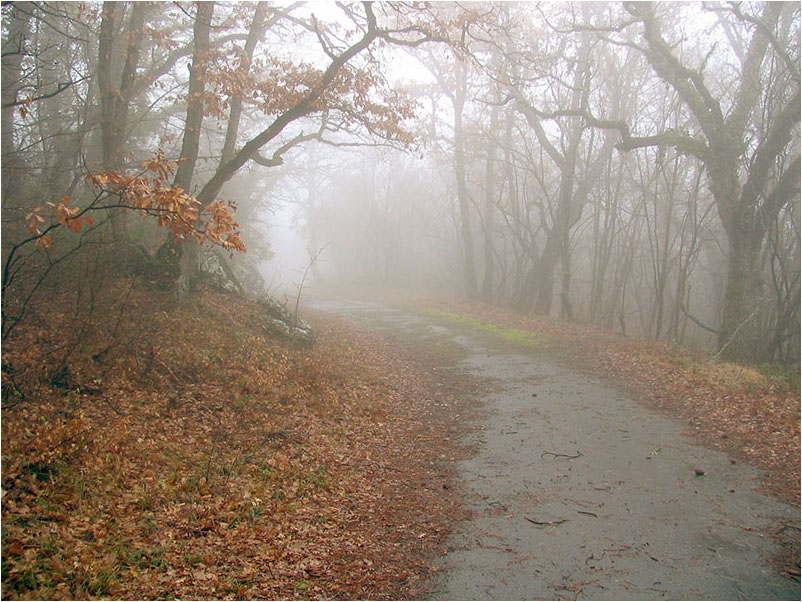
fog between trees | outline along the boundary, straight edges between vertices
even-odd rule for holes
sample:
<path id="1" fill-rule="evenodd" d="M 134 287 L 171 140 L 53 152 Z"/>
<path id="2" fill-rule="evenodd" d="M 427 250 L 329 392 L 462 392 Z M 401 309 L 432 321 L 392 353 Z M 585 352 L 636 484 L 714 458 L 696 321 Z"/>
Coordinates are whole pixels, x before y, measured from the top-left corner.
<path id="1" fill-rule="evenodd" d="M 737 360 L 798 362 L 800 321 L 800 88 L 798 3 L 462 3 L 404 4 L 106 3 L 14 2 L 3 5 L 2 100 L 3 329 L 6 336 L 51 286 L 97 291 L 108 279 L 135 272 L 171 287 L 184 299 L 213 263 L 239 288 L 255 294 L 279 287 L 271 266 L 270 212 L 292 214 L 310 255 L 296 259 L 300 270 L 325 246 L 311 270 L 316 285 L 340 283 L 434 290 L 618 330 L 625 334 L 694 345 Z M 233 219 L 227 201 L 237 203 Z"/>

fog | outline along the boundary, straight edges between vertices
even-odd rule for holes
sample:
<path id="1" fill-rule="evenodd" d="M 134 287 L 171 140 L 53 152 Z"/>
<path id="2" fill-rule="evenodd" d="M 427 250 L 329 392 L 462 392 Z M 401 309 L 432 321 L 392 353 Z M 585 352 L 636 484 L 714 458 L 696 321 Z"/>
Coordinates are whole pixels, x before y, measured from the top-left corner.
<path id="1" fill-rule="evenodd" d="M 49 278 L 59 253 L 75 250 L 66 230 L 82 230 L 73 215 L 91 216 L 96 238 L 129 264 L 161 262 L 170 243 L 181 249 L 171 270 L 179 295 L 198 283 L 205 254 L 216 253 L 237 289 L 286 301 L 303 294 L 351 290 L 447 295 L 702 349 L 714 355 L 755 362 L 799 360 L 800 229 L 799 224 L 799 6 L 796 2 L 741 5 L 685 3 L 436 3 L 429 5 L 302 3 L 270 4 L 120 3 L 10 3 L 3 6 L 2 139 L 3 258 L 7 268 L 29 246 L 48 247 L 49 259 L 35 265 Z M 32 285 L 7 277 L 3 288 L 25 298 Z M 69 226 L 51 234 L 41 223 Z"/>
<path id="2" fill-rule="evenodd" d="M 271 257 L 263 261 L 261 267 L 261 274 L 266 284 L 267 291 L 277 296 L 292 294 L 298 287 L 305 268 L 310 261 L 309 250 L 304 237 L 294 219 L 292 208 L 282 208 L 277 211 L 266 220 L 269 225 L 262 234 L 270 243 Z"/>

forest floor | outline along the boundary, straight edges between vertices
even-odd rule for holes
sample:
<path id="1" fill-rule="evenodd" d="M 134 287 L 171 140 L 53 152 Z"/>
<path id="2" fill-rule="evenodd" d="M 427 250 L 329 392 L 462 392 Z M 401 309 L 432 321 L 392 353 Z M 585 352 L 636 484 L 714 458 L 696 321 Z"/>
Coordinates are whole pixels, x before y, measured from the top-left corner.
<path id="1" fill-rule="evenodd" d="M 88 598 L 349 599 L 420 598 L 432 594 L 432 575 L 449 573 L 438 561 L 453 544 L 453 531 L 473 514 L 459 468 L 476 456 L 482 441 L 466 439 L 487 413 L 479 402 L 488 392 L 488 381 L 455 368 L 464 352 L 442 338 L 422 342 L 399 331 L 390 337 L 328 313 L 310 312 L 320 337 L 312 350 L 295 348 L 272 334 L 259 306 L 210 290 L 201 291 L 186 307 L 174 308 L 168 294 L 120 281 L 106 292 L 118 309 L 111 316 L 76 319 L 74 298 L 55 298 L 32 311 L 28 320 L 3 341 L 2 477 L 2 597 L 20 599 Z M 715 368 L 677 349 L 630 341 L 580 327 L 531 321 L 481 306 L 425 302 L 431 319 L 486 331 L 492 323 L 516 346 L 545 335 L 558 355 L 580 341 L 582 350 L 569 353 L 581 370 L 601 369 L 635 389 L 649 392 L 649 402 L 686 419 L 708 443 L 767 470 L 765 488 L 799 508 L 799 393 L 750 370 L 717 363 Z M 778 525 L 772 535 L 788 544 L 774 562 L 778 571 L 798 580 L 798 525 Z M 569 582 L 563 592 L 575 597 L 581 585 Z"/>
<path id="2" fill-rule="evenodd" d="M 3 342 L 2 467 L 2 599 L 391 599 L 420 597 L 444 538 L 460 510 L 451 483 L 454 460 L 464 453 L 457 442 L 466 405 L 452 392 L 464 390 L 458 380 L 437 374 L 440 359 L 383 339 L 333 317 L 316 316 L 318 343 L 307 351 L 276 338 L 259 305 L 206 289 L 182 308 L 174 307 L 169 294 L 120 281 L 105 293 L 115 312 L 76 321 L 73 310 L 80 300 L 67 296 L 48 299 Z"/>

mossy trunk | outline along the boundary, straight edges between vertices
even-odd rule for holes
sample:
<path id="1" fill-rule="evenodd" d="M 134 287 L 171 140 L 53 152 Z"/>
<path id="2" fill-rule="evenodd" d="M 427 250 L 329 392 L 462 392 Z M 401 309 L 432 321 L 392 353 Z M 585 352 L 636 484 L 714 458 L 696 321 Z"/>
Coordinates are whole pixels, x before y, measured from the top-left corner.
<path id="1" fill-rule="evenodd" d="M 764 291 L 763 281 L 760 265 L 760 243 L 750 239 L 731 236 L 727 268 L 727 279 L 723 304 L 723 312 L 719 338 L 719 348 L 721 356 L 727 359 L 745 362 L 757 362 L 763 359 L 766 351 L 765 334 L 760 332 L 760 306 Z"/>

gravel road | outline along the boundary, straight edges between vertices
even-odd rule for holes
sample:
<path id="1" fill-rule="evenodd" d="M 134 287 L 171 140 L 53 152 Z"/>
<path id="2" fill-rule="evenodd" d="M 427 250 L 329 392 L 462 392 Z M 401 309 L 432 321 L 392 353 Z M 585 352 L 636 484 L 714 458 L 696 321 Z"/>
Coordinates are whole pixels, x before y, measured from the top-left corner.
<path id="1" fill-rule="evenodd" d="M 561 365 L 547 351 L 527 349 L 466 326 L 371 303 L 319 300 L 312 307 L 344 316 L 385 334 L 426 345 L 450 346 L 460 359 L 450 368 L 485 382 L 480 400 L 482 417 L 472 426 L 466 440 L 477 451 L 457 466 L 470 518 L 455 526 L 429 589 L 430 600 L 635 599 L 697 600 L 702 599 L 800 599 L 800 583 L 779 574 L 767 562 L 778 546 L 773 536 L 780 528 L 799 529 L 799 509 L 758 493 L 759 473 L 752 467 L 732 461 L 725 453 L 703 447 L 687 435 L 687 425 L 641 406 L 610 385 Z"/>

